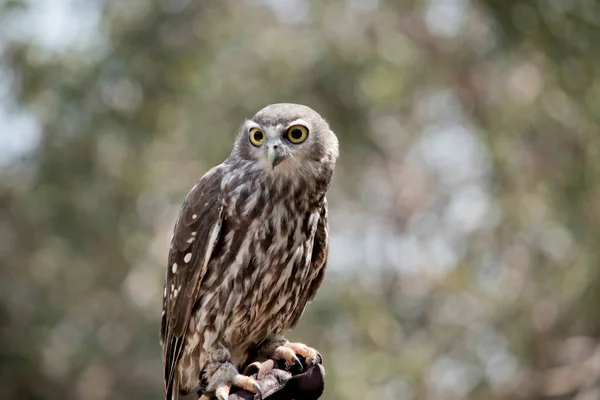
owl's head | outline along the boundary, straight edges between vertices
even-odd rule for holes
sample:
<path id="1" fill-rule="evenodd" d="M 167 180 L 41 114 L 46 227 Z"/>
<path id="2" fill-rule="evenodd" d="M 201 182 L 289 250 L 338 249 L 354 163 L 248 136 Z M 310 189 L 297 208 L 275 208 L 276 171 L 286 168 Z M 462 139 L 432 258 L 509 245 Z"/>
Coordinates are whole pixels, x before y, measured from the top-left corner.
<path id="1" fill-rule="evenodd" d="M 254 162 L 256 167 L 275 174 L 284 173 L 299 173 L 305 176 L 316 174 L 324 165 L 329 165 L 333 168 L 338 156 L 338 139 L 329 127 L 326 121 L 316 112 L 307 106 L 295 104 L 283 103 L 269 105 L 245 122 L 237 139 L 233 154 L 241 159 Z"/>

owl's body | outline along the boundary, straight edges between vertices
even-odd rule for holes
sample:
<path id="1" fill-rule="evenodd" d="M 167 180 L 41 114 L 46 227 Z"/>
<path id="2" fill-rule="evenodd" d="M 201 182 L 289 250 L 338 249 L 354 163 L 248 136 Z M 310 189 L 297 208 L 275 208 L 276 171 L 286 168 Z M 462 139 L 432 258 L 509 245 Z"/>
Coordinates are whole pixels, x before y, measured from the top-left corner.
<path id="1" fill-rule="evenodd" d="M 180 393 L 189 393 L 204 380 L 210 394 L 219 386 L 235 384 L 230 372 L 219 372 L 220 366 L 227 362 L 238 369 L 248 361 L 249 354 L 257 345 L 281 335 L 298 321 L 306 305 L 314 296 L 323 279 L 328 249 L 326 193 L 337 157 L 337 139 L 317 113 L 304 106 L 281 104 L 267 107 L 246 123 L 229 158 L 203 176 L 188 194 L 175 227 L 165 285 L 161 334 L 165 367 L 165 387 L 167 398 L 177 398 Z M 306 128 L 299 133 L 297 126 Z"/>

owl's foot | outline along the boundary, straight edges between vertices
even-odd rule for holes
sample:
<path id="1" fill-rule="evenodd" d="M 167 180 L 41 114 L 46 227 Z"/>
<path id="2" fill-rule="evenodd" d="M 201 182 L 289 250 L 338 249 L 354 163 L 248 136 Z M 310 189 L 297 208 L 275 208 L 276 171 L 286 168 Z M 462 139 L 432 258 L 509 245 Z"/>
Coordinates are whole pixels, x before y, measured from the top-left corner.
<path id="1" fill-rule="evenodd" d="M 252 378 L 240 374 L 233 364 L 229 362 L 225 362 L 217 364 L 208 379 L 208 383 L 199 400 L 209 400 L 215 396 L 218 400 L 227 400 L 228 398 L 231 387 L 237 387 L 258 395 L 258 399 L 262 400 L 262 392 L 257 382 Z M 212 393 L 212 397 L 208 395 Z"/>
<path id="2" fill-rule="evenodd" d="M 276 360 L 284 360 L 291 366 L 295 366 L 302 371 L 304 366 L 302 362 L 298 359 L 298 355 L 304 358 L 304 365 L 308 367 L 318 363 L 322 363 L 322 357 L 318 351 L 304 344 L 289 342 L 287 339 L 281 338 L 273 339 L 262 346 L 258 354 L 265 358 Z M 253 365 L 257 363 L 252 363 L 249 367 Z"/>
<path id="3" fill-rule="evenodd" d="M 310 366 L 318 363 L 322 363 L 322 357 L 319 352 L 315 349 L 308 346 L 302 343 L 293 343 L 288 341 L 284 345 L 280 346 L 275 349 L 275 353 L 276 357 L 281 354 L 281 359 L 285 359 L 288 363 L 290 362 L 289 358 L 291 358 L 294 362 L 298 361 L 297 355 L 304 357 L 305 365 Z M 301 367 L 300 363 L 297 364 Z"/>

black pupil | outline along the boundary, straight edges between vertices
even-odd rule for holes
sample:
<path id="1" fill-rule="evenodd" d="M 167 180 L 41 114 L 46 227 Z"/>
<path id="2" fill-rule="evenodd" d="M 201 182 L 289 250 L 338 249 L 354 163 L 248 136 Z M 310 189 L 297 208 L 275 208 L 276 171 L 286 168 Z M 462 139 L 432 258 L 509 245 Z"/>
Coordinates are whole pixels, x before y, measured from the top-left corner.
<path id="1" fill-rule="evenodd" d="M 292 138 L 297 140 L 301 138 L 302 136 L 302 131 L 299 129 L 293 129 L 291 132 L 291 136 Z"/>
<path id="2" fill-rule="evenodd" d="M 257 141 L 261 141 L 263 138 L 263 133 L 260 131 L 258 131 L 254 133 L 254 139 Z"/>

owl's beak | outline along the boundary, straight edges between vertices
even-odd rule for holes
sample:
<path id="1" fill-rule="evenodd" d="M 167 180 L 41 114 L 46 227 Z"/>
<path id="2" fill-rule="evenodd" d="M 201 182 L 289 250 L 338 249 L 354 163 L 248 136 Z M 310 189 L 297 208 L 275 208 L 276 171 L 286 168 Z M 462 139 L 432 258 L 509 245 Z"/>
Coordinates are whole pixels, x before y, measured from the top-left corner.
<path id="1" fill-rule="evenodd" d="M 267 152 L 267 158 L 268 162 L 272 169 L 273 169 L 283 160 L 284 156 L 282 150 L 275 145 L 276 146 L 269 146 Z"/>

